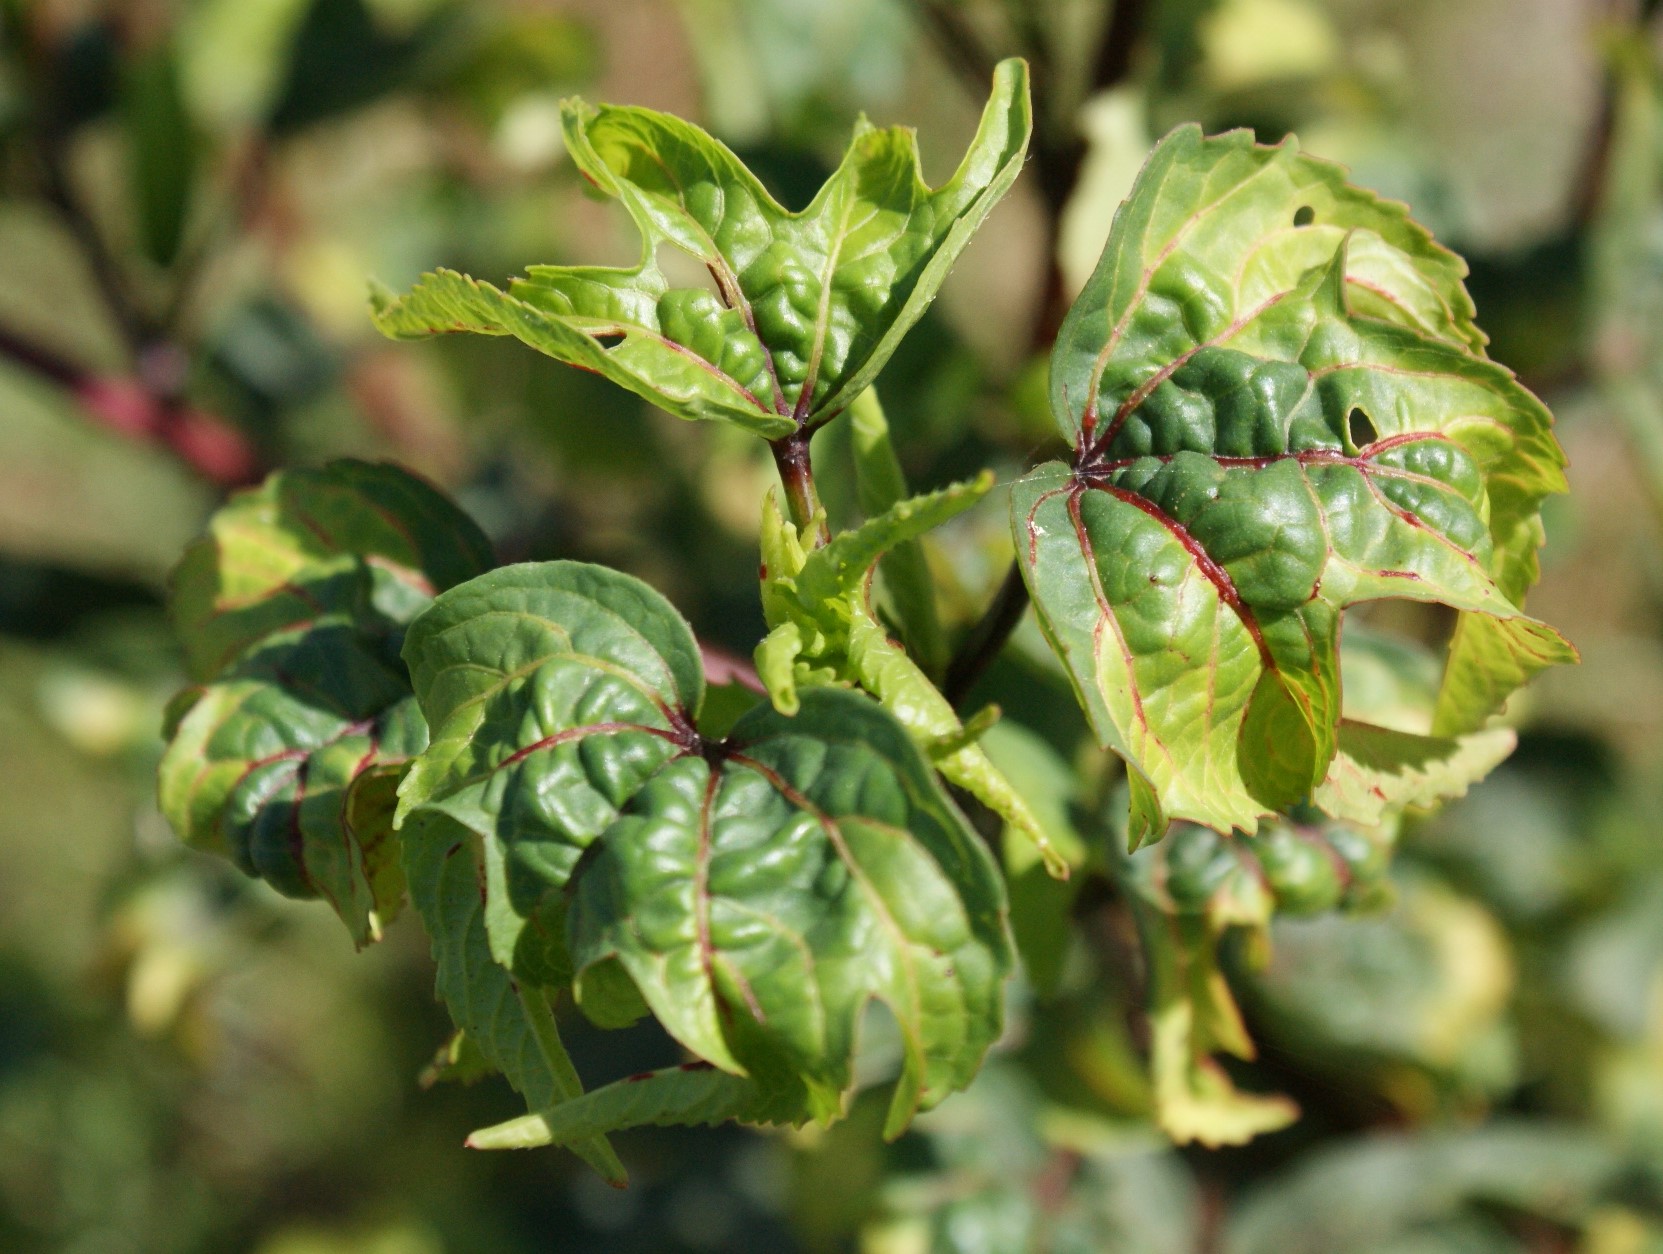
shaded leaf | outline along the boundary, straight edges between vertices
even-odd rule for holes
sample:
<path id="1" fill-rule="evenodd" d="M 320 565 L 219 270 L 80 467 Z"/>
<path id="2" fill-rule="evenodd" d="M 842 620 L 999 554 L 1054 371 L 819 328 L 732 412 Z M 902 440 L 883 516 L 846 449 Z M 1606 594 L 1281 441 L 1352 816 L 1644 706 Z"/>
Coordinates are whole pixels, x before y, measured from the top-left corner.
<path id="1" fill-rule="evenodd" d="M 147 257 L 158 266 L 171 266 L 180 251 L 194 190 L 197 167 L 197 139 L 182 96 L 178 59 L 170 46 L 161 46 L 136 57 L 125 69 L 122 91 L 122 113 L 127 135 L 129 176 L 138 217 L 140 241 Z"/>
<path id="2" fill-rule="evenodd" d="M 281 472 L 223 507 L 210 522 L 208 536 L 190 548 L 173 575 L 171 605 L 196 676 L 209 682 L 176 698 L 168 719 L 169 746 L 158 769 L 161 809 L 188 844 L 226 856 L 289 896 L 327 898 L 360 946 L 378 938 L 402 902 L 404 884 L 392 825 L 396 785 L 404 765 L 427 745 L 427 729 L 396 653 L 403 626 L 440 589 L 484 568 L 489 547 L 472 523 L 433 488 L 392 466 L 340 461 L 322 469 Z"/>
<path id="3" fill-rule="evenodd" d="M 437 966 L 437 988 L 458 1027 L 489 1066 L 502 1073 L 533 1109 L 551 1109 L 583 1092 L 561 1043 L 543 993 L 535 988 L 519 989 L 508 970 L 494 961 L 485 923 L 485 881 L 479 838 L 445 814 L 424 810 L 404 820 L 400 833 L 412 901 L 427 928 Z M 626 1174 L 603 1137 L 593 1137 L 572 1145 L 573 1149 L 609 1181 L 621 1184 Z"/>
<path id="4" fill-rule="evenodd" d="M 938 615 L 933 581 L 921 540 L 907 540 L 893 546 L 880 560 L 878 570 L 884 592 L 908 649 L 926 673 L 939 676 L 948 662 L 947 646 Z M 884 514 L 906 498 L 906 483 L 875 388 L 868 388 L 850 406 L 850 428 L 858 502 L 862 512 L 868 519 Z"/>
<path id="5" fill-rule="evenodd" d="M 974 505 L 993 486 L 990 473 L 979 479 L 908 499 L 816 549 L 811 544 L 814 522 L 805 534 L 787 522 L 773 493 L 765 501 L 762 529 L 764 615 L 772 630 L 757 650 L 757 669 L 777 709 L 788 714 L 797 709 L 799 687 L 856 683 L 872 694 L 897 718 L 945 778 L 973 795 L 1039 848 L 1051 873 L 1066 878 L 1068 865 L 1025 800 L 976 743 L 950 703 L 907 652 L 890 638 L 871 607 L 870 582 L 874 566 L 887 551 L 918 537 Z"/>
<path id="6" fill-rule="evenodd" d="M 636 1075 L 592 1091 L 543 1113 L 529 1115 L 471 1134 L 468 1145 L 482 1149 L 512 1149 L 573 1144 L 587 1138 L 638 1126 L 709 1125 L 731 1121 L 753 1124 L 800 1124 L 806 1120 L 800 1095 L 768 1096 L 752 1081 L 699 1062 Z"/>

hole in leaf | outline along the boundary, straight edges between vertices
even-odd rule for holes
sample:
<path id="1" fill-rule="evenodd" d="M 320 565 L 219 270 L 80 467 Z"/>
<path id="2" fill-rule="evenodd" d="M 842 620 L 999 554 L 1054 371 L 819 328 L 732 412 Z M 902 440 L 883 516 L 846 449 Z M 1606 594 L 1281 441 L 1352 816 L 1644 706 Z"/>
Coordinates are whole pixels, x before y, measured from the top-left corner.
<path id="1" fill-rule="evenodd" d="M 727 302 L 715 278 L 707 264 L 702 260 L 669 243 L 660 243 L 655 251 L 654 262 L 673 289 L 702 289 L 711 293 L 726 307 Z"/>
<path id="2" fill-rule="evenodd" d="M 1372 444 L 1380 437 L 1369 416 L 1360 408 L 1353 407 L 1348 417 L 1348 434 L 1354 446 L 1359 449 Z"/>
<path id="3" fill-rule="evenodd" d="M 1297 209 L 1293 218 L 1294 227 L 1304 227 L 1312 224 L 1315 219 L 1315 211 L 1313 207 L 1306 205 Z"/>

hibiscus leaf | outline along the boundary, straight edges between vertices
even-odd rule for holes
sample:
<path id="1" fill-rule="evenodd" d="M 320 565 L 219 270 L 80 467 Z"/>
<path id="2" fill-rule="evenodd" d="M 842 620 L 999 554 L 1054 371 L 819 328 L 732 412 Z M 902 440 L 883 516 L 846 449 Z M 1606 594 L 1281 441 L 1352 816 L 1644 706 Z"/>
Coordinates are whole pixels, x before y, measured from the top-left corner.
<path id="1" fill-rule="evenodd" d="M 682 418 L 726 420 L 772 440 L 839 414 L 869 385 L 935 295 L 953 262 L 1020 170 L 1031 126 L 1025 64 L 1012 60 L 1000 63 L 978 133 L 954 176 L 932 191 L 921 178 L 915 137 L 905 128 L 875 129 L 862 118 L 843 161 L 807 208 L 795 213 L 781 206 L 729 149 L 691 123 L 653 110 L 567 101 L 562 110 L 567 147 L 579 169 L 601 192 L 620 201 L 643 237 L 643 258 L 634 268 L 535 266 L 504 291 L 447 270 L 429 274 L 403 299 L 377 292 L 374 317 L 385 334 L 405 339 L 458 330 L 515 337 L 566 363 L 595 371 Z M 658 249 L 666 244 L 690 255 L 710 273 L 713 287 L 684 287 L 659 267 Z"/>
<path id="2" fill-rule="evenodd" d="M 639 580 L 584 563 L 556 562 L 503 568 L 446 593 L 411 627 L 405 648 L 416 691 L 433 729 L 432 745 L 407 775 L 400 801 L 407 823 L 432 814 L 472 834 L 479 852 L 480 937 L 495 965 L 523 980 L 570 964 L 582 1006 L 597 998 L 606 1019 L 627 1002 L 617 983 L 627 979 L 669 1032 L 704 1061 L 754 1082 L 763 1101 L 790 1121 L 839 1115 L 852 1082 L 851 1051 L 866 1002 L 884 1001 L 900 1026 L 908 1059 L 891 1105 L 890 1130 L 898 1132 L 915 1112 L 968 1083 L 1000 1027 L 1003 981 L 1010 963 L 1002 887 L 988 852 L 937 784 L 927 761 L 891 715 L 859 693 L 811 690 L 790 719 L 762 706 L 740 718 L 727 737 L 711 741 L 696 730 L 704 683 L 696 641 L 675 610 Z M 561 924 L 556 961 L 540 940 L 527 967 L 527 938 Z"/>
<path id="3" fill-rule="evenodd" d="M 211 520 L 207 537 L 188 550 L 171 582 L 171 604 L 197 677 L 208 682 L 176 701 L 158 774 L 161 807 L 187 844 L 224 855 L 287 895 L 328 899 L 360 946 L 377 939 L 400 906 L 404 888 L 393 830 L 393 791 L 403 766 L 426 745 L 427 730 L 397 655 L 405 624 L 441 589 L 481 571 L 490 561 L 489 546 L 472 522 L 429 485 L 394 467 L 347 461 L 314 470 L 283 471 L 228 503 Z"/>
<path id="4" fill-rule="evenodd" d="M 1076 449 L 1072 464 L 1050 463 L 1014 486 L 1011 504 L 1019 556 L 1045 632 L 1067 667 L 1100 740 L 1126 759 L 1143 828 L 1160 826 L 1153 809 L 1229 831 L 1311 796 L 1335 761 L 1341 712 L 1338 639 L 1342 610 L 1359 602 L 1390 597 L 1439 602 L 1463 612 L 1445 688 L 1454 692 L 1438 731 L 1470 731 L 1536 669 L 1575 657 L 1555 631 L 1523 616 L 1518 604 L 1534 576 L 1541 499 L 1564 488 L 1563 459 L 1542 404 L 1479 351 L 1458 264 L 1396 207 L 1343 184 L 1337 168 L 1301 155 L 1293 143 L 1261 148 L 1244 131 L 1206 140 L 1191 126 L 1164 140 L 1118 214 L 1100 265 L 1064 323 L 1052 361 L 1052 409 Z"/>

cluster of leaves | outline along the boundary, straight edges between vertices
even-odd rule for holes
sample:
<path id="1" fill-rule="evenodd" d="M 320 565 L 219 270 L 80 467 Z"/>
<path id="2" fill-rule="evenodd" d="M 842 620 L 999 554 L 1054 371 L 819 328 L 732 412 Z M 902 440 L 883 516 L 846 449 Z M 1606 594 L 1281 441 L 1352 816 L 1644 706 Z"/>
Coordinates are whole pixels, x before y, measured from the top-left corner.
<path id="1" fill-rule="evenodd" d="M 201 681 L 174 710 L 161 799 L 179 831 L 292 894 L 327 896 L 362 943 L 408 893 L 433 942 L 442 994 L 462 1034 L 448 1052 L 455 1068 L 501 1070 L 531 1113 L 472 1137 L 481 1148 L 560 1143 L 621 1180 L 606 1133 L 641 1122 L 828 1123 L 846 1110 L 867 1003 L 887 1006 L 901 1042 L 885 1134 L 969 1083 L 1002 1030 L 1005 983 L 1020 949 L 1039 983 L 1084 871 L 1110 876 L 1133 906 L 1148 955 L 1154 1113 L 1175 1139 L 1238 1142 L 1293 1118 L 1288 1101 L 1238 1093 L 1211 1056 L 1252 1052 L 1216 953 L 1226 928 L 1381 900 L 1385 859 L 1403 813 L 1461 793 L 1512 747 L 1489 720 L 1529 676 L 1572 655 L 1562 638 L 1519 608 L 1536 575 L 1540 501 L 1564 485 L 1548 412 L 1484 351 L 1458 261 L 1406 215 L 1297 149 L 1181 128 L 1158 147 L 1116 219 L 1101 262 L 1064 323 L 1051 364 L 1051 408 L 1072 453 L 1009 487 L 1014 551 L 1041 625 L 1101 744 L 1125 765 L 1118 831 L 1077 831 L 1066 809 L 1070 769 L 990 711 L 964 719 L 940 688 L 942 643 L 920 538 L 988 495 L 991 476 L 909 499 L 871 386 L 973 233 L 1019 172 L 1031 129 L 1024 65 L 1004 62 L 968 155 L 940 189 L 923 183 L 911 134 L 859 124 L 847 157 L 804 211 L 784 210 L 727 148 L 683 121 L 640 108 L 564 106 L 566 145 L 585 176 L 626 208 L 644 240 L 636 267 L 535 267 L 505 290 L 442 270 L 401 298 L 377 294 L 374 317 L 388 335 L 505 334 L 628 388 L 680 418 L 726 422 L 769 441 L 786 491 L 763 506 L 761 600 L 770 631 L 755 653 L 766 701 L 709 701 L 701 646 L 675 609 L 638 579 L 582 562 L 490 566 L 483 540 L 453 506 L 398 470 L 352 464 L 280 475 L 228 507 L 179 570 L 173 602 Z M 695 1060 L 584 1092 L 559 1038 L 552 1002 L 565 994 L 602 1028 L 653 1015 Z M 1411 648 L 1339 631 L 1348 606 L 1388 598 L 1442 603 L 1459 617 L 1439 678 Z M 866 523 L 833 537 L 815 493 L 809 438 L 848 410 Z M 1006 877 L 945 785 L 965 791 L 1006 827 Z M 659 257 L 666 246 L 702 264 L 713 285 L 684 287 Z"/>

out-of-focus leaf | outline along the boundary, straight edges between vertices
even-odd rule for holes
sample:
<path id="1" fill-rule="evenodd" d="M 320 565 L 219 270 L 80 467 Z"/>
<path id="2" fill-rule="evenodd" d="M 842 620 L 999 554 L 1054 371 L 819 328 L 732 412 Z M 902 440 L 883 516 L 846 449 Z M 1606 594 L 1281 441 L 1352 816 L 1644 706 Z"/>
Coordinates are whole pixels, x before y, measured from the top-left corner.
<path id="1" fill-rule="evenodd" d="M 1390 914 L 1373 918 L 1278 919 L 1273 928 L 1271 961 L 1251 978 L 1261 1024 L 1279 1040 L 1295 1041 L 1306 1053 L 1322 1050 L 1345 1066 L 1364 1061 L 1409 1063 L 1473 1087 L 1492 1088 L 1511 1071 L 1502 1016 L 1515 983 L 1514 964 L 1504 932 L 1484 908 L 1423 877 L 1401 879 L 1398 904 Z"/>
<path id="2" fill-rule="evenodd" d="M 566 909 L 566 939 L 582 1005 L 587 981 L 623 967 L 661 1023 L 689 1049 L 735 1076 L 751 1076 L 770 1111 L 794 1100 L 800 1117 L 834 1118 L 845 1100 L 856 1024 L 868 999 L 883 1000 L 901 1028 L 905 1064 L 890 1107 L 890 1133 L 970 1080 L 1000 1027 L 1002 983 L 1010 962 L 1001 885 L 984 847 L 952 806 L 902 727 L 867 698 L 847 692 L 808 692 L 793 719 L 764 706 L 741 718 L 722 742 L 707 741 L 695 729 L 704 683 L 699 650 L 684 620 L 646 584 L 603 568 L 559 562 L 506 568 L 446 593 L 412 627 L 405 651 L 434 742 L 406 778 L 402 804 L 407 815 L 435 813 L 473 833 L 483 856 L 482 938 L 499 964 L 519 970 L 531 926 Z"/>
<path id="3" fill-rule="evenodd" d="M 602 58 L 595 31 L 580 18 L 569 14 L 531 10 L 492 15 L 492 27 L 448 80 L 445 86 L 465 97 L 487 120 L 496 121 L 520 99 L 570 90 L 593 72 Z"/>
<path id="4" fill-rule="evenodd" d="M 1045 465 L 1012 490 L 1012 515 L 1019 555 L 1045 629 L 1065 662 L 1101 740 L 1129 762 L 1138 809 L 1251 832 L 1261 815 L 1305 798 L 1325 777 L 1336 752 L 1340 705 L 1337 640 L 1342 609 L 1380 597 L 1438 601 L 1462 611 L 1434 732 L 1472 731 L 1533 672 L 1574 656 L 1556 632 L 1523 616 L 1516 605 L 1535 578 L 1541 498 L 1564 487 L 1562 457 L 1543 406 L 1483 354 L 1459 263 L 1395 206 L 1346 184 L 1338 168 L 1284 146 L 1258 148 L 1243 131 L 1207 140 L 1189 126 L 1159 145 L 1118 217 L 1098 269 L 1065 321 L 1052 360 L 1052 407 L 1061 431 L 1076 444 L 1075 465 Z"/>
<path id="5" fill-rule="evenodd" d="M 139 55 L 125 67 L 122 89 L 122 113 L 127 135 L 129 174 L 139 225 L 139 239 L 149 259 L 161 267 L 172 264 L 180 250 L 195 189 L 198 143 L 182 94 L 178 59 L 172 45 L 163 45 Z"/>
<path id="6" fill-rule="evenodd" d="M 1048 1134 L 1054 1124 L 1039 1092 L 1016 1067 L 996 1061 L 963 1097 L 921 1119 L 916 1133 L 896 1147 L 890 1173 L 880 1190 L 877 1211 L 863 1230 L 863 1251 L 927 1250 L 941 1254 L 992 1254 L 1043 1249 L 1059 1254 L 1191 1254 L 1198 1247 L 1200 1210 L 1193 1180 L 1178 1155 L 1144 1137 L 1067 1138 Z"/>
<path id="7" fill-rule="evenodd" d="M 687 122 L 649 110 L 568 102 L 564 111 L 568 147 L 579 168 L 601 191 L 622 201 L 643 236 L 644 257 L 635 269 L 536 266 L 506 292 L 447 270 L 430 274 L 404 298 L 377 295 L 375 321 L 388 336 L 410 338 L 455 331 L 514 336 L 564 362 L 594 370 L 684 419 L 724 419 L 772 440 L 838 414 L 866 389 L 935 294 L 953 261 L 1019 171 L 1030 128 L 1025 66 L 1011 60 L 1000 65 L 978 135 L 953 178 L 933 192 L 921 180 L 914 137 L 898 127 L 880 131 L 862 120 L 844 162 L 806 210 L 794 214 L 781 207 L 729 149 Z M 707 267 L 717 289 L 677 287 L 659 267 L 655 252 L 668 243 Z"/>
<path id="8" fill-rule="evenodd" d="M 319 470 L 285 471 L 233 499 L 211 519 L 208 536 L 188 549 L 172 580 L 172 610 L 201 686 L 181 694 L 169 712 L 169 745 L 159 767 L 159 799 L 164 812 L 186 843 L 229 856 L 244 870 L 291 896 L 327 898 L 360 946 L 376 938 L 397 911 L 405 888 L 392 824 L 397 781 L 403 766 L 427 744 L 427 729 L 396 653 L 404 626 L 438 591 L 487 567 L 490 549 L 472 522 L 430 486 L 391 466 L 341 461 Z"/>
<path id="9" fill-rule="evenodd" d="M 383 29 L 365 0 L 314 0 L 296 29 L 289 51 L 287 76 L 272 105 L 267 124 L 274 133 L 286 134 L 367 104 L 407 82 L 454 34 L 455 13 L 443 5 L 413 32 L 401 33 Z"/>
<path id="10" fill-rule="evenodd" d="M 291 39 L 312 6 L 312 0 L 200 0 L 181 15 L 177 35 L 182 89 L 193 113 L 206 124 L 224 132 L 249 126 L 266 116 L 287 72 Z"/>
<path id="11" fill-rule="evenodd" d="M 1231 1215 L 1222 1249 L 1228 1254 L 1374 1254 L 1414 1247 L 1397 1244 L 1434 1223 L 1479 1215 L 1478 1208 L 1500 1206 L 1573 1226 L 1588 1220 L 1602 1196 L 1620 1184 L 1625 1168 L 1622 1159 L 1584 1130 L 1559 1123 L 1512 1120 L 1469 1132 L 1385 1133 L 1326 1150 L 1250 1192 Z M 1450 1251 L 1472 1247 L 1451 1244 Z"/>

